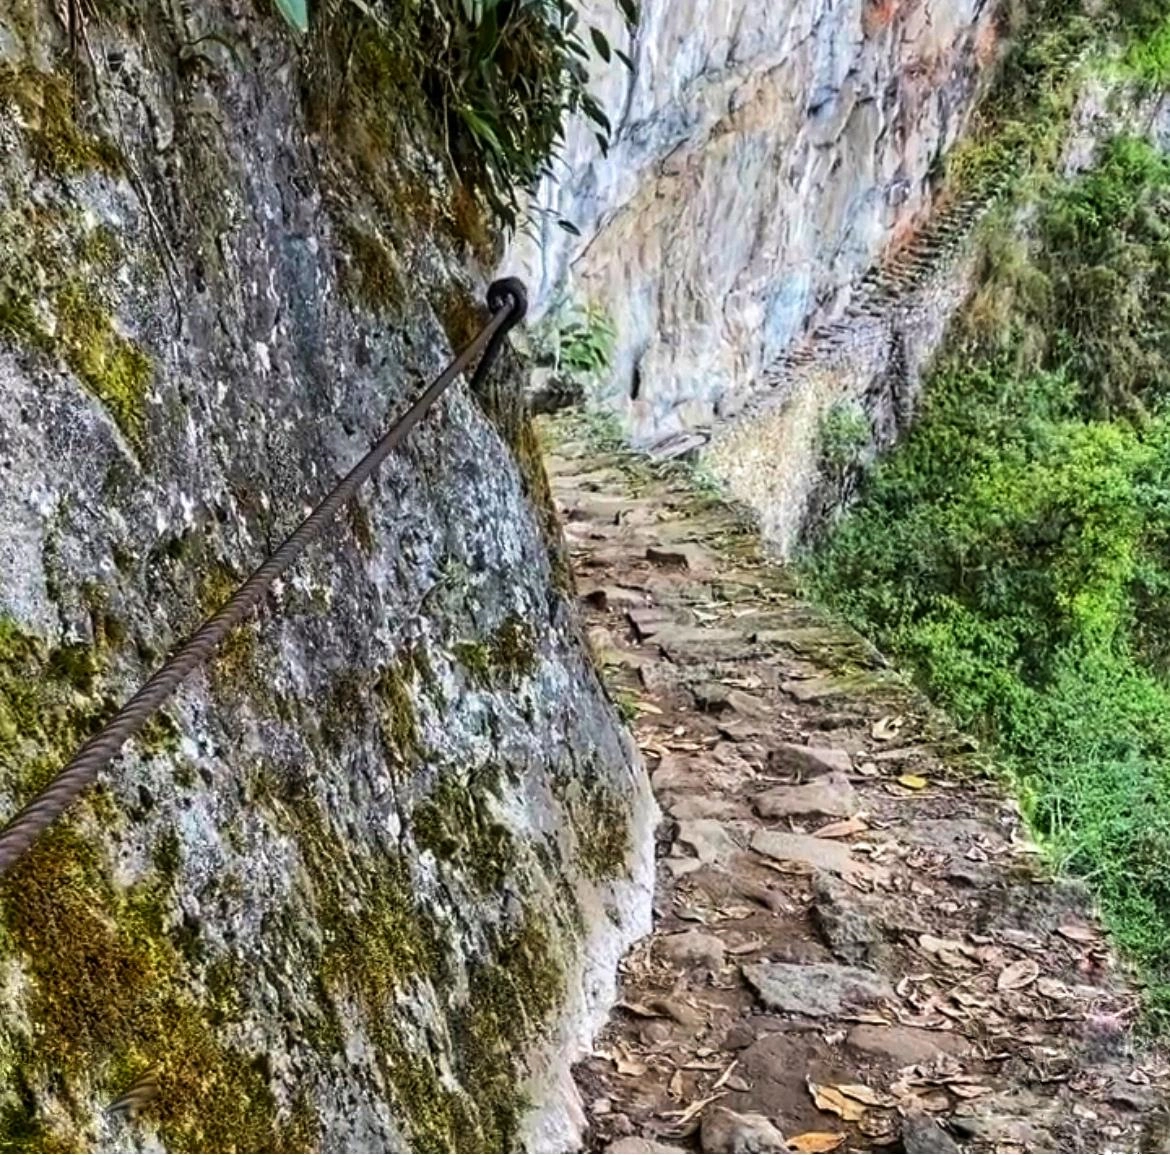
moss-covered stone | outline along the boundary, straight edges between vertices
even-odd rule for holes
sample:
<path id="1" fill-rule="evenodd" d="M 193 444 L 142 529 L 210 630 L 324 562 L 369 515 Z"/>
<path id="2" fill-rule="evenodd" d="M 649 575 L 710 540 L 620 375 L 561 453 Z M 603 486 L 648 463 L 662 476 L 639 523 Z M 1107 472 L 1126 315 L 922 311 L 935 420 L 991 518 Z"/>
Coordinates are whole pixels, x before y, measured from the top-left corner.
<path id="1" fill-rule="evenodd" d="M 83 130 L 76 122 L 74 111 L 76 100 L 72 80 L 67 72 L 45 73 L 30 66 L 0 65 L 0 108 L 6 105 L 15 108 L 31 143 L 34 160 L 41 168 L 55 174 L 68 176 L 94 169 L 115 173 L 121 170 L 121 155 L 111 143 L 99 136 Z"/>
<path id="2" fill-rule="evenodd" d="M 139 346 L 115 332 L 108 313 L 81 282 L 69 282 L 58 292 L 55 302 L 59 346 L 64 359 L 90 391 L 104 404 L 127 439 L 138 448 L 143 444 L 145 422 L 144 403 L 153 373 L 152 361 Z"/>
<path id="3" fill-rule="evenodd" d="M 577 844 L 577 858 L 585 875 L 595 882 L 610 881 L 625 874 L 632 846 L 628 810 L 617 793 L 595 778 L 573 777 L 558 775 L 554 781 L 556 793 L 566 807 Z"/>
<path id="4" fill-rule="evenodd" d="M 289 1150 L 303 1138 L 303 1120 L 292 1131 L 254 1057 L 223 1044 L 208 1025 L 206 1011 L 191 994 L 182 958 L 164 931 L 165 920 L 156 881 L 126 891 L 114 885 L 99 850 L 67 824 L 58 824 L 16 865 L 0 886 L 6 949 L 18 952 L 31 983 L 29 1009 L 37 1039 L 21 1067 L 30 1086 L 58 1078 L 66 1095 L 97 1094 L 112 1100 L 147 1068 L 158 1072 L 159 1097 L 147 1107 L 169 1148 L 187 1150 Z M 9 1092 L 4 1114 L 17 1129 L 41 1125 L 36 1115 L 25 1117 Z"/>
<path id="5" fill-rule="evenodd" d="M 439 860 L 455 864 L 481 893 L 497 891 L 518 858 L 515 841 L 510 831 L 492 817 L 489 791 L 482 788 L 475 790 L 449 773 L 442 776 L 428 799 L 415 807 L 410 824 L 416 844 L 422 849 L 431 851 Z"/>
<path id="6" fill-rule="evenodd" d="M 423 753 L 423 748 L 415 705 L 409 686 L 407 672 L 398 664 L 392 664 L 383 670 L 374 688 L 378 704 L 378 720 L 386 756 L 395 765 L 402 767 L 410 764 Z"/>
<path id="7" fill-rule="evenodd" d="M 94 730 L 109 710 L 109 704 L 95 693 L 95 680 L 100 667 L 98 656 L 82 646 L 64 646 L 53 649 L 9 621 L 0 619 L 0 780 L 22 800 L 45 784 Z"/>
<path id="8" fill-rule="evenodd" d="M 498 935 L 490 959 L 472 965 L 468 975 L 468 1002 L 453 1014 L 452 1040 L 455 1046 L 455 1066 L 462 1085 L 474 1094 L 484 1151 L 515 1151 L 519 1125 L 528 1104 L 518 1086 L 516 1056 L 540 1036 L 563 996 L 565 983 L 564 965 L 544 917 L 530 910 L 518 927 Z"/>
<path id="9" fill-rule="evenodd" d="M 539 664 L 539 659 L 534 632 L 530 625 L 515 615 L 510 615 L 484 640 L 457 643 L 452 650 L 475 684 L 485 688 L 496 686 L 515 686 L 523 677 L 532 676 Z"/>
<path id="10" fill-rule="evenodd" d="M 340 240 L 347 259 L 342 268 L 342 286 L 354 300 L 373 313 L 400 309 L 404 304 L 407 296 L 397 258 L 385 240 L 374 232 L 352 223 L 348 223 L 340 229 Z"/>

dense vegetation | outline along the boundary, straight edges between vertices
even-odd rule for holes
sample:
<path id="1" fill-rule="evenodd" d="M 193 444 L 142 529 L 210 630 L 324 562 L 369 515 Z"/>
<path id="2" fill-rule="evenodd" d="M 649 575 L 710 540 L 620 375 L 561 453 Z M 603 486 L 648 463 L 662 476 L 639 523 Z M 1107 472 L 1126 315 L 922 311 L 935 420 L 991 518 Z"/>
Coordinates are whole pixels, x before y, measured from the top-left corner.
<path id="1" fill-rule="evenodd" d="M 555 175 L 553 164 L 563 142 L 567 120 L 578 113 L 592 122 L 602 149 L 608 149 L 611 125 L 606 113 L 589 90 L 591 59 L 607 64 L 616 56 L 632 69 L 630 58 L 611 43 L 599 27 L 584 24 L 575 0 L 338 0 L 320 6 L 320 28 L 340 18 L 362 20 L 383 39 L 384 57 L 376 83 L 394 82 L 424 99 L 443 132 L 449 158 L 462 180 L 485 200 L 503 225 L 514 229 L 522 212 L 524 195 L 542 177 Z M 309 31 L 309 13 L 304 0 L 277 0 L 277 8 L 298 30 Z M 637 0 L 615 0 L 630 30 L 638 23 Z"/>
<path id="2" fill-rule="evenodd" d="M 1044 196 L 1028 242 L 1016 239 L 1005 217 L 988 234 L 982 285 L 936 366 L 919 425 L 904 445 L 872 473 L 857 508 L 809 564 L 814 588 L 916 667 L 923 680 L 963 721 L 994 739 L 1023 788 L 1031 819 L 1062 865 L 1093 880 L 1118 939 L 1148 969 L 1154 1015 L 1170 1019 L 1170 503 L 1170 161 L 1142 140 L 1122 136 L 1107 144 L 1094 170 Z"/>

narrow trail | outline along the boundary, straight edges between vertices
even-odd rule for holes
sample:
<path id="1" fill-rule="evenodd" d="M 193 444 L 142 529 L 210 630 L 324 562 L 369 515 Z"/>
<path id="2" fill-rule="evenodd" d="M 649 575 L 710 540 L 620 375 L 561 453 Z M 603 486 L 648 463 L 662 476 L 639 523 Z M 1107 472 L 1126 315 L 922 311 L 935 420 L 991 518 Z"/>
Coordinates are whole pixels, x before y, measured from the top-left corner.
<path id="1" fill-rule="evenodd" d="M 654 933 L 623 960 L 618 1007 L 576 1076 L 589 1116 L 588 1149 L 599 1151 L 1170 1151 L 1170 1066 L 1133 1042 L 1138 1001 L 1078 886 L 1053 878 L 1023 829 L 1017 808 L 970 743 L 899 678 L 859 636 L 830 622 L 796 597 L 785 571 L 763 562 L 756 539 L 727 510 L 629 457 L 593 453 L 561 426 L 548 468 L 566 527 L 592 646 L 614 691 L 638 717 L 633 724 L 661 809 Z"/>

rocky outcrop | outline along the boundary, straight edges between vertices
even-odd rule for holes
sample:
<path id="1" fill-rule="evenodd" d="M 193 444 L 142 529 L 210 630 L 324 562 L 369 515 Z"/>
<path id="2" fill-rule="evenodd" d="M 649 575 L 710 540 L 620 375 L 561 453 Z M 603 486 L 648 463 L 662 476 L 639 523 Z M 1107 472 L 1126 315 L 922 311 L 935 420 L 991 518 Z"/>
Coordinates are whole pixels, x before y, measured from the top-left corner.
<path id="1" fill-rule="evenodd" d="M 349 1150 L 566 1148 L 574 1130 L 567 1064 L 608 1002 L 617 956 L 647 924 L 651 803 L 638 759 L 597 680 L 575 626 L 546 487 L 529 426 L 515 408 L 516 365 L 478 398 L 459 385 L 350 508 L 333 541 L 311 551 L 250 624 L 2 884 L 0 1133 L 13 1149 Z M 0 812 L 7 816 L 288 531 L 476 325 L 483 229 L 440 164 L 441 146 L 392 83 L 393 46 L 339 11 L 300 49 L 273 9 L 234 4 L 62 6 L 20 0 L 0 16 Z M 101 1111 L 145 1075 L 148 1081 L 111 1116 Z"/>
<path id="2" fill-rule="evenodd" d="M 543 207 L 555 211 L 538 219 L 539 244 L 519 243 L 508 264 L 529 273 L 545 302 L 567 286 L 575 296 L 608 307 L 619 330 L 615 358 L 600 400 L 622 415 L 636 444 L 648 444 L 713 421 L 738 407 L 767 368 L 814 326 L 839 315 L 866 268 L 916 226 L 930 207 L 929 173 L 962 129 L 996 45 L 993 4 L 982 0 L 852 0 L 839 4 L 808 0 L 786 6 L 647 0 L 634 43 L 627 45 L 634 67 L 628 77 L 616 62 L 601 84 L 615 123 L 614 142 L 604 158 L 586 131 L 569 138 L 566 176 L 543 192 Z M 577 240 L 557 227 L 555 216 L 570 218 L 584 234 Z"/>

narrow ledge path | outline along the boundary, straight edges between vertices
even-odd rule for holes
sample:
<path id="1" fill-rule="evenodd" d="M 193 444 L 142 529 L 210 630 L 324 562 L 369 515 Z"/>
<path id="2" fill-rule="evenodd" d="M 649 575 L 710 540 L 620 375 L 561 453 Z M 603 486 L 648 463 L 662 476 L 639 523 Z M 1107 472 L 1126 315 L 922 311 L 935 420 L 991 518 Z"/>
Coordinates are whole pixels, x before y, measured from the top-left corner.
<path id="1" fill-rule="evenodd" d="M 574 1072 L 587 1110 L 589 1150 L 618 1152 L 685 1151 L 1169 1151 L 1170 1065 L 1134 1040 L 1139 1001 L 1078 884 L 1053 878 L 1023 828 L 1017 807 L 971 743 L 899 677 L 865 641 L 799 600 L 785 571 L 764 561 L 755 536 L 726 507 L 697 493 L 679 469 L 655 469 L 633 456 L 591 450 L 579 420 L 550 425 L 548 470 L 564 523 L 591 645 L 646 757 L 660 809 L 654 932 L 622 962 L 618 1004 L 589 1057 Z"/>

